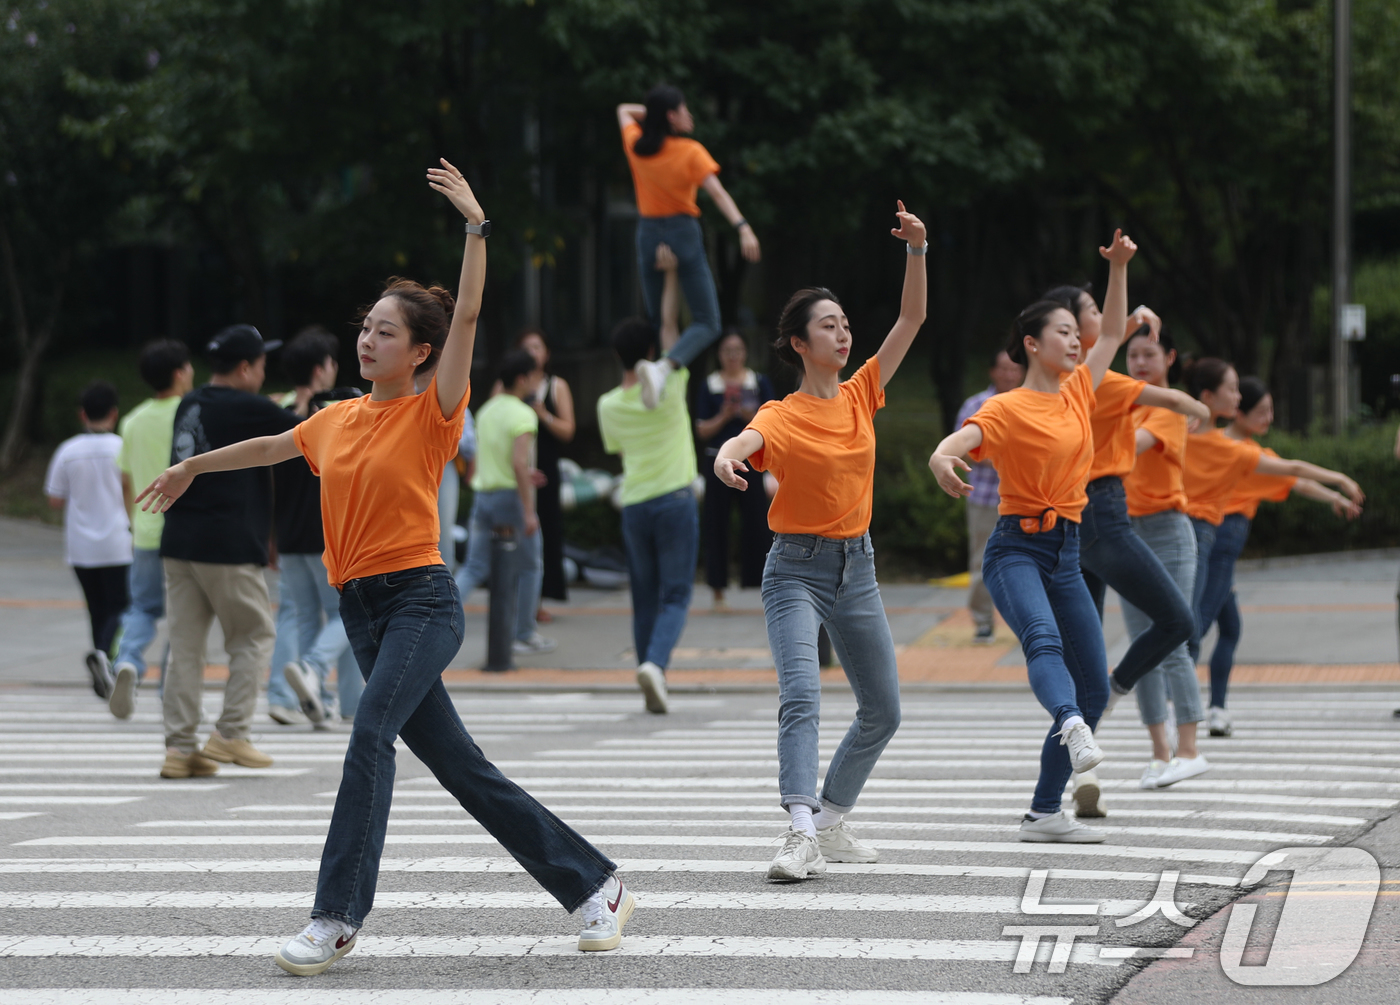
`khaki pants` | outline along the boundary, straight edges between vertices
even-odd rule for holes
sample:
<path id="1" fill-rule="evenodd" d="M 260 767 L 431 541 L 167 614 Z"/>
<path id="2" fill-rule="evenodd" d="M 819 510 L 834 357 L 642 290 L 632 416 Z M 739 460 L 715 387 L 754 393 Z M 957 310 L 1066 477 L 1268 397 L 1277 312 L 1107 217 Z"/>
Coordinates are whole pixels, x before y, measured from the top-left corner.
<path id="1" fill-rule="evenodd" d="M 201 721 L 203 684 L 208 635 L 213 619 L 217 616 L 224 634 L 230 666 L 221 715 L 215 725 L 221 736 L 230 740 L 247 738 L 261 681 L 267 670 L 276 636 L 262 567 L 252 564 L 226 565 L 165 558 L 166 604 L 170 641 L 170 658 L 164 685 L 163 711 L 167 746 L 189 754 L 197 748 L 196 730 Z"/>
<path id="2" fill-rule="evenodd" d="M 968 605 L 978 630 L 993 628 L 994 606 L 981 574 L 984 548 L 999 518 L 998 507 L 969 503 L 966 510 L 969 539 L 969 554 L 970 588 Z"/>

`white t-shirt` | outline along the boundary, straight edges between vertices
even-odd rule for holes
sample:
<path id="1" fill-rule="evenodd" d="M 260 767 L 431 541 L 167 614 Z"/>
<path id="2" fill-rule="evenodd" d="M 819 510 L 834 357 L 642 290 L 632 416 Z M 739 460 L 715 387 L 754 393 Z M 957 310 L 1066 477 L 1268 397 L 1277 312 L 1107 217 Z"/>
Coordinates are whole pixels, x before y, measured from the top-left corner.
<path id="1" fill-rule="evenodd" d="M 65 514 L 66 561 L 74 567 L 99 567 L 131 564 L 132 558 L 132 539 L 123 497 L 117 458 L 123 442 L 115 433 L 83 433 L 64 441 L 52 457 L 46 478 L 45 491 L 48 496 L 66 499 Z"/>

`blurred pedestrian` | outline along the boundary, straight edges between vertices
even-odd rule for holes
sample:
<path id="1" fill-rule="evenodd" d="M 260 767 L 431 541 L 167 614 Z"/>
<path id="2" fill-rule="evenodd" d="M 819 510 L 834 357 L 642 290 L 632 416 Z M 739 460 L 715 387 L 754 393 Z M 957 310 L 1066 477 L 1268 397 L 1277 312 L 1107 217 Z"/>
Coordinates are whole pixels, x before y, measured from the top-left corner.
<path id="1" fill-rule="evenodd" d="M 576 431 L 574 404 L 571 388 L 563 378 L 549 372 L 551 354 L 543 333 L 535 330 L 525 331 L 518 341 L 518 348 L 525 350 L 536 360 L 545 375 L 536 392 L 526 403 L 534 409 L 539 420 L 536 444 L 536 467 L 543 478 L 536 495 L 537 512 L 540 523 L 542 546 L 542 574 L 541 597 L 566 602 L 568 598 L 563 562 L 564 537 L 559 466 L 562 445 L 572 442 Z M 551 618 L 541 605 L 537 620 L 547 622 Z"/>
<path id="2" fill-rule="evenodd" d="M 64 441 L 50 460 L 44 486 L 50 507 L 64 510 L 65 556 L 83 590 L 90 621 L 92 648 L 84 659 L 95 693 L 105 700 L 112 696 L 111 648 L 128 602 L 128 579 L 132 556 L 132 540 L 117 461 L 122 441 L 114 431 L 118 418 L 118 394 L 112 383 L 100 380 L 91 382 L 80 395 L 78 415 L 85 431 Z"/>

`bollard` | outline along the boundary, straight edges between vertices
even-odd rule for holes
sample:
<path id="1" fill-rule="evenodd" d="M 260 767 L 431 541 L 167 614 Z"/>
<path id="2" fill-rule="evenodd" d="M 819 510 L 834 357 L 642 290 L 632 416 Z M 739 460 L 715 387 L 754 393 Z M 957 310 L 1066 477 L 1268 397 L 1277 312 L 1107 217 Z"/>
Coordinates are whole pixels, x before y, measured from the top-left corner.
<path id="1" fill-rule="evenodd" d="M 507 525 L 493 528 L 491 548 L 489 588 L 488 640 L 486 665 L 482 668 L 484 672 L 502 672 L 514 669 L 513 650 L 517 612 L 518 576 L 518 545 L 514 527 Z"/>

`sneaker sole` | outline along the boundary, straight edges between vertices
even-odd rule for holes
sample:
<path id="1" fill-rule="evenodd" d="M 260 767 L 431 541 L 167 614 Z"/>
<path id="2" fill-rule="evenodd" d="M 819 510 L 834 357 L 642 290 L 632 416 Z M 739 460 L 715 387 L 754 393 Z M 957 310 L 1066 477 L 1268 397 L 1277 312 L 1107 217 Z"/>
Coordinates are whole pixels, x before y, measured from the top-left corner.
<path id="1" fill-rule="evenodd" d="M 280 948 L 275 957 L 275 961 L 280 968 L 289 973 L 298 976 L 315 976 L 324 972 L 337 961 L 351 951 L 356 943 L 358 937 L 354 936 L 329 959 L 321 963 L 311 964 L 296 964 L 283 957 Z"/>
<path id="2" fill-rule="evenodd" d="M 823 851 L 823 857 L 827 862 L 857 864 L 872 864 L 878 862 L 879 858 L 878 851 L 871 853 L 867 856 L 841 853 L 829 854 Z"/>
<path id="3" fill-rule="evenodd" d="M 109 699 L 109 709 L 114 716 L 120 719 L 128 719 L 134 712 L 134 696 L 136 685 L 136 674 L 133 668 L 124 666 L 117 671 L 115 682 L 112 693 Z"/>
<path id="4" fill-rule="evenodd" d="M 580 936 L 578 949 L 585 952 L 606 951 L 613 950 L 620 945 L 623 928 L 634 912 L 636 903 L 630 891 L 626 891 L 623 903 L 617 913 L 618 930 L 611 938 L 603 940 L 586 940 Z"/>
<path id="5" fill-rule="evenodd" d="M 1073 795 L 1073 799 L 1076 809 L 1076 817 L 1103 818 L 1107 816 L 1107 812 L 1100 809 L 1101 789 L 1100 785 L 1096 783 L 1086 783 L 1076 786 Z"/>
<path id="6" fill-rule="evenodd" d="M 306 723 L 298 722 L 292 719 L 286 718 L 276 712 L 270 711 L 269 718 L 273 721 L 281 725 L 302 725 Z"/>
<path id="7" fill-rule="evenodd" d="M 1068 836 L 1043 835 L 1031 832 L 1020 832 L 1019 841 L 1030 843 L 1056 843 L 1079 844 L 1092 844 L 1101 843 L 1106 839 L 1106 835 L 1092 838 L 1076 838 Z"/>
<path id="8" fill-rule="evenodd" d="M 200 755 L 212 761 L 223 763 L 230 763 L 249 768 L 264 768 L 271 767 L 274 761 L 271 757 L 266 757 L 262 760 L 253 760 L 246 758 L 241 758 L 234 754 L 222 751 L 212 750 L 207 746 L 200 751 Z"/>
<path id="9" fill-rule="evenodd" d="M 308 690 L 303 674 L 296 670 L 292 670 L 290 663 L 283 671 L 284 679 L 297 695 L 303 713 L 313 723 L 321 721 L 325 718 L 325 710 L 318 694 L 314 694 Z"/>
<path id="10" fill-rule="evenodd" d="M 767 880 L 778 882 L 797 882 L 816 876 L 824 874 L 826 870 L 826 861 L 823 857 L 814 862 L 807 864 L 800 875 L 781 867 L 776 863 L 771 864 L 766 875 Z"/>
<path id="11" fill-rule="evenodd" d="M 1210 770 L 1210 765 L 1185 775 L 1167 780 L 1159 779 L 1155 787 L 1158 788 L 1165 788 L 1183 781 L 1202 775 Z"/>
<path id="12" fill-rule="evenodd" d="M 667 698 L 663 692 L 657 688 L 655 679 L 650 675 L 639 670 L 636 677 L 637 682 L 644 695 L 645 701 L 645 707 L 648 712 L 656 714 L 668 714 Z"/>
<path id="13" fill-rule="evenodd" d="M 1231 736 L 1232 731 L 1230 727 L 1213 727 L 1209 729 L 1209 735 L 1213 737 L 1227 737 Z"/>

